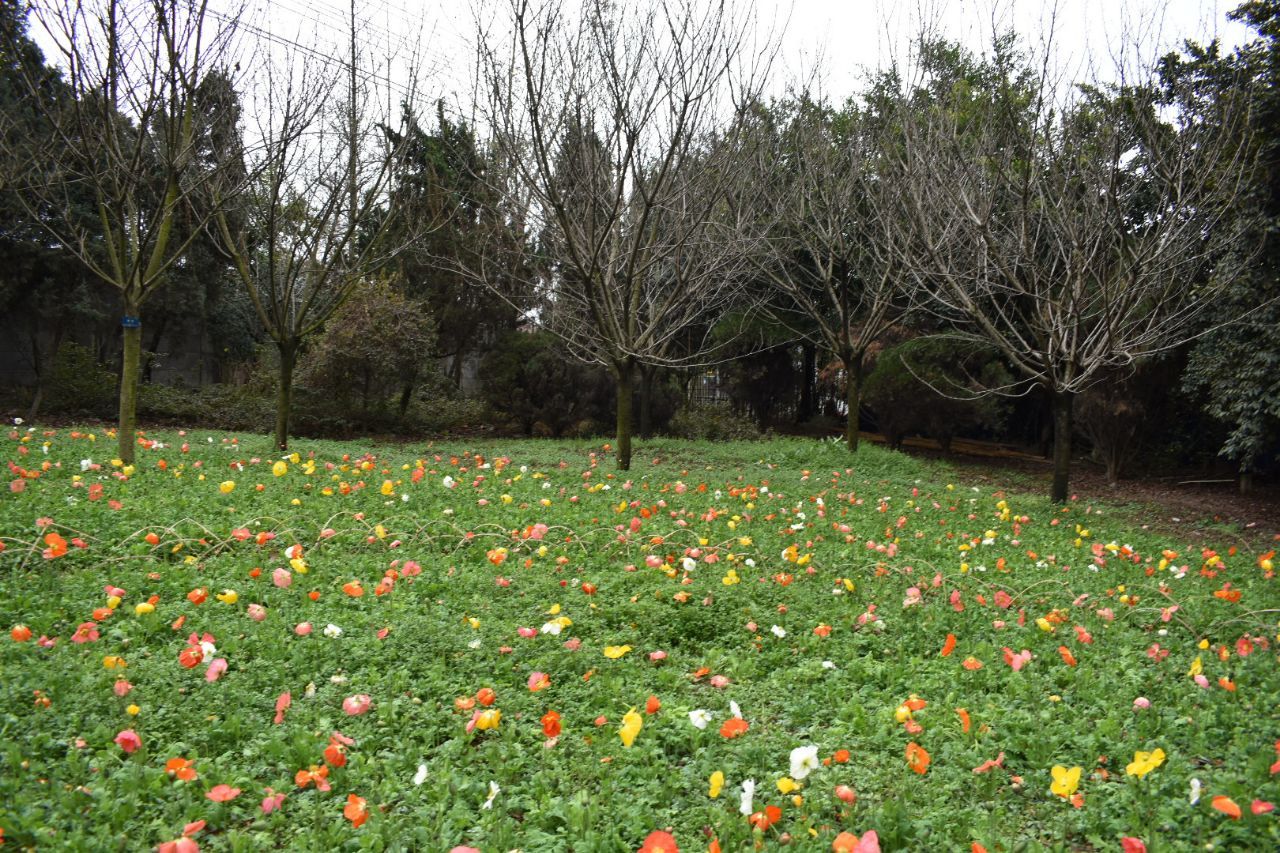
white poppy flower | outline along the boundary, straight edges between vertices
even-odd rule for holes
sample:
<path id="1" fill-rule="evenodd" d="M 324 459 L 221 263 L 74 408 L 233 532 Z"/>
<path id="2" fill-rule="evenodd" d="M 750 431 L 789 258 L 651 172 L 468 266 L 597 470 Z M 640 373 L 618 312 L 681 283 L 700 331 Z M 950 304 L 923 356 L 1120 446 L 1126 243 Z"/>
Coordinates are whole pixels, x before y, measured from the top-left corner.
<path id="1" fill-rule="evenodd" d="M 790 752 L 790 774 L 792 778 L 798 781 L 805 779 L 811 772 L 819 767 L 816 746 L 797 747 Z"/>
<path id="2" fill-rule="evenodd" d="M 419 765 L 418 769 L 414 776 L 412 781 L 415 786 L 420 786 L 426 781 L 428 774 L 428 766 L 424 763 Z"/>
<path id="3" fill-rule="evenodd" d="M 777 637 L 781 639 L 786 637 L 786 633 L 785 629 L 780 626 L 775 624 L 771 628 L 771 632 Z"/>
<path id="4" fill-rule="evenodd" d="M 500 788 L 496 781 L 490 781 L 488 795 L 485 801 L 482 805 L 481 809 L 491 809 L 494 801 L 500 792 Z"/>
<path id="5" fill-rule="evenodd" d="M 323 630 L 324 636 L 331 638 L 339 638 L 343 633 L 343 629 L 335 624 L 329 622 Z"/>
<path id="6" fill-rule="evenodd" d="M 691 724 L 698 729 L 703 730 L 707 727 L 711 719 L 711 713 L 703 709 L 695 709 L 688 712 L 688 716 Z"/>
<path id="7" fill-rule="evenodd" d="M 742 783 L 742 787 L 740 813 L 745 816 L 749 816 L 754 812 L 753 804 L 753 800 L 755 789 L 755 780 L 751 779 L 747 779 Z"/>

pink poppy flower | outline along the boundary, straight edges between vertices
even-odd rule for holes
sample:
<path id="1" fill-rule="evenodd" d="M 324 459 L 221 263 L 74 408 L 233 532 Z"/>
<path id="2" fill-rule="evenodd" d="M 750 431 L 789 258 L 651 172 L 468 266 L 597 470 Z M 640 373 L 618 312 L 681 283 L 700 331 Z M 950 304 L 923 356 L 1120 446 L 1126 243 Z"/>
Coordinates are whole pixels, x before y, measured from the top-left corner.
<path id="1" fill-rule="evenodd" d="M 345 713 L 352 716 L 361 715 L 370 710 L 372 704 L 371 697 L 367 694 L 358 694 L 347 697 L 343 701 L 342 706 Z"/>
<path id="2" fill-rule="evenodd" d="M 267 616 L 267 611 L 265 607 L 260 604 L 248 604 L 247 615 L 256 622 L 262 622 Z"/>
<path id="3" fill-rule="evenodd" d="M 289 570 L 282 568 L 276 568 L 273 572 L 272 576 L 273 584 L 280 588 L 288 588 L 292 583 L 292 574 Z"/>
<path id="4" fill-rule="evenodd" d="M 301 637 L 309 635 L 312 631 L 312 626 L 310 622 L 302 622 L 295 626 L 294 631 L 296 635 Z"/>
<path id="5" fill-rule="evenodd" d="M 649 653 L 649 661 L 656 662 L 666 659 L 667 653 L 662 650 L 657 650 Z"/>
<path id="6" fill-rule="evenodd" d="M 536 629 L 529 627 L 519 627 L 517 630 L 518 635 L 523 638 L 528 639 L 536 637 L 538 633 Z"/>
<path id="7" fill-rule="evenodd" d="M 132 684 L 126 680 L 120 679 L 115 682 L 113 686 L 113 692 L 118 697 L 123 697 L 129 693 L 133 688 Z"/>
<path id="8" fill-rule="evenodd" d="M 216 658 L 210 664 L 205 675 L 206 681 L 210 683 L 216 682 L 228 668 L 228 663 L 226 659 L 220 658 Z"/>
<path id="9" fill-rule="evenodd" d="M 534 671 L 528 676 L 527 685 L 529 691 L 534 692 L 540 691 L 549 687 L 551 683 L 549 677 L 544 673 L 540 671 Z"/>
<path id="10" fill-rule="evenodd" d="M 575 637 L 570 639 L 563 644 L 564 648 L 570 651 L 576 651 L 580 648 L 581 644 L 580 638 Z"/>
<path id="11" fill-rule="evenodd" d="M 114 741 L 124 752 L 131 753 L 138 749 L 142 744 L 140 737 L 133 729 L 127 729 L 118 733 Z"/>
<path id="12" fill-rule="evenodd" d="M 272 788 L 267 788 L 267 796 L 262 799 L 261 806 L 261 810 L 264 815 L 272 812 L 281 808 L 286 795 L 282 793 L 275 793 Z"/>
<path id="13" fill-rule="evenodd" d="M 709 682 L 712 687 L 719 688 L 721 689 L 726 687 L 731 683 L 729 678 L 725 676 L 717 674 L 717 675 L 712 676 Z"/>

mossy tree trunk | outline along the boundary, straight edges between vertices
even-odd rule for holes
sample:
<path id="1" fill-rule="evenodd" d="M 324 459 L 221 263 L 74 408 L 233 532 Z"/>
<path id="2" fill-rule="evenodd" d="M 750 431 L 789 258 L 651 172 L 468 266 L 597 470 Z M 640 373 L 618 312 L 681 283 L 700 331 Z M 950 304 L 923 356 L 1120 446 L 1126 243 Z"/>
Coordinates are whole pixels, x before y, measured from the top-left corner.
<path id="1" fill-rule="evenodd" d="M 616 453 L 617 469 L 625 471 L 630 469 L 632 446 L 632 412 L 634 397 L 634 381 L 635 364 L 629 359 L 625 359 L 614 364 L 614 371 L 617 384 L 616 437 Z"/>
<path id="2" fill-rule="evenodd" d="M 135 457 L 135 441 L 137 390 L 141 361 L 141 335 L 140 304 L 135 300 L 126 298 L 122 320 L 123 345 L 119 397 L 118 430 L 118 456 L 126 464 L 133 464 Z"/>

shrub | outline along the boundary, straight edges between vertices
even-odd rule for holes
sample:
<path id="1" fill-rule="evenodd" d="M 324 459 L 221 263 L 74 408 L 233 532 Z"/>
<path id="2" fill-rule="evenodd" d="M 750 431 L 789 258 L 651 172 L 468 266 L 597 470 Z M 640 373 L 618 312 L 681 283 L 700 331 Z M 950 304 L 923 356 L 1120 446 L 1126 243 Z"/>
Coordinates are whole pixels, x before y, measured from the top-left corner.
<path id="1" fill-rule="evenodd" d="M 117 402 L 118 376 L 98 361 L 87 347 L 71 342 L 64 342 L 55 354 L 48 392 L 44 406 L 46 412 L 104 418 L 110 418 L 116 410 Z"/>
<path id="2" fill-rule="evenodd" d="M 945 452 L 956 435 L 979 428 L 998 429 L 1003 422 L 1006 408 L 1004 400 L 988 391 L 1010 384 L 1011 378 L 993 349 L 966 342 L 929 337 L 913 339 L 884 351 L 866 380 L 863 391 L 863 401 L 875 414 L 878 427 L 890 447 L 899 447 L 907 434 L 920 434 L 936 439 Z"/>
<path id="3" fill-rule="evenodd" d="M 615 396 L 612 378 L 604 368 L 573 360 L 553 335 L 543 332 L 531 333 L 513 332 L 500 339 L 480 364 L 484 399 L 496 412 L 514 420 L 526 436 L 538 433 L 557 437 L 586 430 L 594 431 L 593 424 L 606 423 L 612 419 Z"/>
<path id="4" fill-rule="evenodd" d="M 734 413 L 728 405 L 692 405 L 684 407 L 673 416 L 668 427 L 668 432 L 673 436 L 693 440 L 708 440 L 713 441 L 758 439 L 761 434 L 749 417 Z"/>

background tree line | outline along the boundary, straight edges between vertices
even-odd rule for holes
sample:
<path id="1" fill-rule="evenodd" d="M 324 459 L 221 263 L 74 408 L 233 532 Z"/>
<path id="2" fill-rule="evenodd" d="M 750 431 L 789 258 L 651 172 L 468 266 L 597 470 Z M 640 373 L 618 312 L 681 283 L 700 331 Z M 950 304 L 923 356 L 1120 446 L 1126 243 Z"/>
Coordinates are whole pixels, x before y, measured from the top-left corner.
<path id="1" fill-rule="evenodd" d="M 1138 449 L 1153 467 L 1180 468 L 1219 454 L 1235 464 L 1244 485 L 1277 465 L 1280 413 L 1276 223 L 1280 2 L 1249 1 L 1231 14 L 1257 33 L 1237 51 L 1190 43 L 1154 65 L 1095 80 L 1060 80 L 1051 62 L 1010 33 L 977 54 L 940 36 L 922 35 L 905 61 L 869 74 L 860 91 L 832 98 L 811 85 L 769 97 L 776 40 L 759 43 L 751 11 L 719 2 L 508 2 L 506 25 L 480 34 L 474 114 L 466 118 L 373 70 L 352 1 L 347 56 L 318 58 L 305 44 L 262 46 L 260 29 L 196 0 L 0 4 L 0 291 L 11 349 L 28 381 L 6 392 L 16 413 L 117 411 L 120 457 L 132 458 L 136 413 L 273 430 L 282 450 L 293 432 L 418 432 L 496 424 L 528 433 L 613 432 L 622 468 L 629 467 L 635 431 L 726 437 L 772 428 L 840 431 L 852 452 L 867 427 L 896 444 L 915 433 L 949 444 L 960 435 L 1044 448 L 1054 459 L 1053 497 L 1064 500 L 1079 437 L 1114 479 Z M 155 368 L 185 341 L 208 341 L 213 352 L 185 390 L 154 383 Z M 29 35 L 33 25 L 49 33 L 61 54 L 46 58 Z"/>

